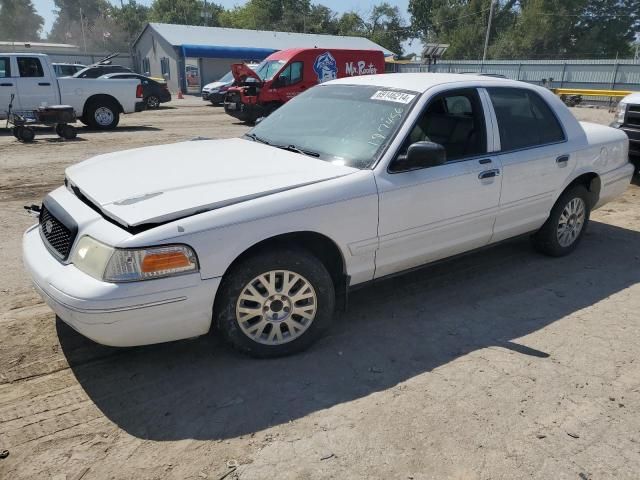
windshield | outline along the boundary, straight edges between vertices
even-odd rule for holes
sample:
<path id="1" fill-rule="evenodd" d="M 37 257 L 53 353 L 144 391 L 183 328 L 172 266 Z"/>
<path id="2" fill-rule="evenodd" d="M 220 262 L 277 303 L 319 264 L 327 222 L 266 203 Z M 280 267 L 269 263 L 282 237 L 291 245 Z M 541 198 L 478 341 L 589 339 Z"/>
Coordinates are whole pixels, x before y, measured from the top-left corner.
<path id="1" fill-rule="evenodd" d="M 265 60 L 258 65 L 255 70 L 258 75 L 263 81 L 267 81 L 272 79 L 273 77 L 280 69 L 285 62 L 281 60 L 277 60 L 267 61 Z"/>
<path id="2" fill-rule="evenodd" d="M 292 146 L 304 151 L 317 153 L 320 159 L 362 169 L 371 167 L 377 160 L 384 148 L 392 139 L 418 97 L 419 93 L 371 86 L 341 85 L 325 85 L 312 88 L 284 105 L 262 121 L 250 132 L 255 138 L 273 145 L 285 147 Z"/>
<path id="3" fill-rule="evenodd" d="M 224 83 L 228 83 L 233 81 L 233 75 L 231 71 L 230 71 L 227 73 L 216 82 Z"/>

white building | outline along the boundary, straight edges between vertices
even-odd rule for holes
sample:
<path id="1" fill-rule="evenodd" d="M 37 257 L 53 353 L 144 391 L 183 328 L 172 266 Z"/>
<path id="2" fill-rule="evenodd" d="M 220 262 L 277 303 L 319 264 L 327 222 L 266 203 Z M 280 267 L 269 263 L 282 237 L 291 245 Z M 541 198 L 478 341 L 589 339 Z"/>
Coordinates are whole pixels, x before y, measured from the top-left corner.
<path id="1" fill-rule="evenodd" d="M 371 49 L 382 50 L 386 56 L 393 54 L 379 45 L 363 37 L 355 37 L 252 30 L 167 24 L 149 23 L 135 41 L 133 45 L 136 67 L 139 72 L 166 79 L 170 90 L 199 94 L 202 85 L 216 80 L 229 71 L 231 63 L 261 61 L 273 52 L 289 48 L 326 48 Z"/>

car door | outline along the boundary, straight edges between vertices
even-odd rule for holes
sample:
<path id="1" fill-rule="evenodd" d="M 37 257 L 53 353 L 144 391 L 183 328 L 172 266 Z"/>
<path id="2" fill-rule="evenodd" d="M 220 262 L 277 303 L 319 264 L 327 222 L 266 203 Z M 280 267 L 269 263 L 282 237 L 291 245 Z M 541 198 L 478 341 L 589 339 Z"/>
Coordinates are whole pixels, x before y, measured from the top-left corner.
<path id="1" fill-rule="evenodd" d="M 300 61 L 296 61 L 287 65 L 280 73 L 277 78 L 276 85 L 277 94 L 279 99 L 283 104 L 300 93 L 304 90 L 303 83 L 302 85 L 303 79 L 304 63 Z"/>
<path id="2" fill-rule="evenodd" d="M 43 105 L 53 105 L 58 104 L 56 80 L 51 78 L 51 73 L 45 69 L 39 57 L 25 56 L 17 56 L 16 59 L 18 71 L 17 88 L 21 106 L 20 107 L 22 111 L 35 110 Z"/>
<path id="3" fill-rule="evenodd" d="M 7 113 L 12 96 L 14 96 L 12 109 L 19 110 L 20 107 L 17 95 L 17 79 L 12 77 L 12 72 L 15 72 L 16 68 L 12 61 L 12 57 L 8 56 L 0 56 L 0 118 L 6 118 Z"/>
<path id="4" fill-rule="evenodd" d="M 486 115 L 482 97 L 476 89 L 444 90 L 429 101 L 405 140 L 396 157 L 377 178 L 379 193 L 379 248 L 376 255 L 376 274 L 377 278 L 486 245 L 490 240 L 499 203 L 501 186 L 501 166 L 496 156 L 492 154 L 493 138 L 490 120 Z M 448 160 L 443 164 L 426 168 L 403 170 L 401 160 L 409 145 L 419 141 L 430 141 L 444 145 Z"/>
<path id="5" fill-rule="evenodd" d="M 502 191 L 499 212 L 497 216 L 492 241 L 497 241 L 536 230 L 542 225 L 548 216 L 555 200 L 556 193 L 564 184 L 576 164 L 575 156 L 570 154 L 562 124 L 556 117 L 553 110 L 539 94 L 532 89 L 507 87 L 492 87 L 486 89 L 498 128 L 500 149 L 497 153 L 502 165 Z"/>

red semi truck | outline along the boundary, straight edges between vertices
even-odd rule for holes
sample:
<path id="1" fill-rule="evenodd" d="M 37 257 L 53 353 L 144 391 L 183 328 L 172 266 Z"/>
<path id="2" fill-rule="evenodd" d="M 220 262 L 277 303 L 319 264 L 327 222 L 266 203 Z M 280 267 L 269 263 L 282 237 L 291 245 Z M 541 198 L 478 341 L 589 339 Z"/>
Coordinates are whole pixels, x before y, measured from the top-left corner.
<path id="1" fill-rule="evenodd" d="M 272 54 L 253 70 L 244 64 L 232 64 L 232 71 L 237 85 L 228 90 L 224 103 L 226 113 L 245 122 L 253 122 L 258 118 L 266 116 L 290 99 L 319 83 L 343 77 L 383 73 L 385 66 L 383 51 L 371 50 L 323 49 L 312 48 L 310 49 L 287 49 Z"/>

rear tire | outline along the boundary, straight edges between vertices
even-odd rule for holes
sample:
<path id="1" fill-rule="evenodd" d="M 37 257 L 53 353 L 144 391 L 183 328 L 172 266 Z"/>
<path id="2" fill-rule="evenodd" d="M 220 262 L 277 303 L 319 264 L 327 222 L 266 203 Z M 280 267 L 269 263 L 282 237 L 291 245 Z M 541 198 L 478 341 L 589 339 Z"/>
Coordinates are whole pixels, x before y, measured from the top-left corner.
<path id="1" fill-rule="evenodd" d="M 280 357 L 302 351 L 315 342 L 332 323 L 335 305 L 335 293 L 332 278 L 323 263 L 308 251 L 298 248 L 280 248 L 267 253 L 246 258 L 236 265 L 225 276 L 219 290 L 214 310 L 214 322 L 225 338 L 233 347 L 245 354 L 260 358 Z"/>
<path id="2" fill-rule="evenodd" d="M 563 193 L 556 202 L 546 222 L 533 237 L 534 248 L 547 255 L 557 257 L 569 254 L 577 247 L 585 232 L 589 222 L 591 206 L 591 196 L 585 187 L 581 185 L 576 185 Z"/>
<path id="3" fill-rule="evenodd" d="M 110 130 L 115 129 L 119 122 L 120 113 L 118 105 L 113 101 L 106 99 L 102 100 L 97 100 L 93 102 L 88 106 L 84 117 L 92 128 L 100 130 Z"/>
<path id="4" fill-rule="evenodd" d="M 155 96 L 156 95 L 152 95 L 146 98 L 146 100 L 147 108 L 152 109 L 158 109 L 160 106 L 160 102 L 161 104 L 159 97 Z"/>

